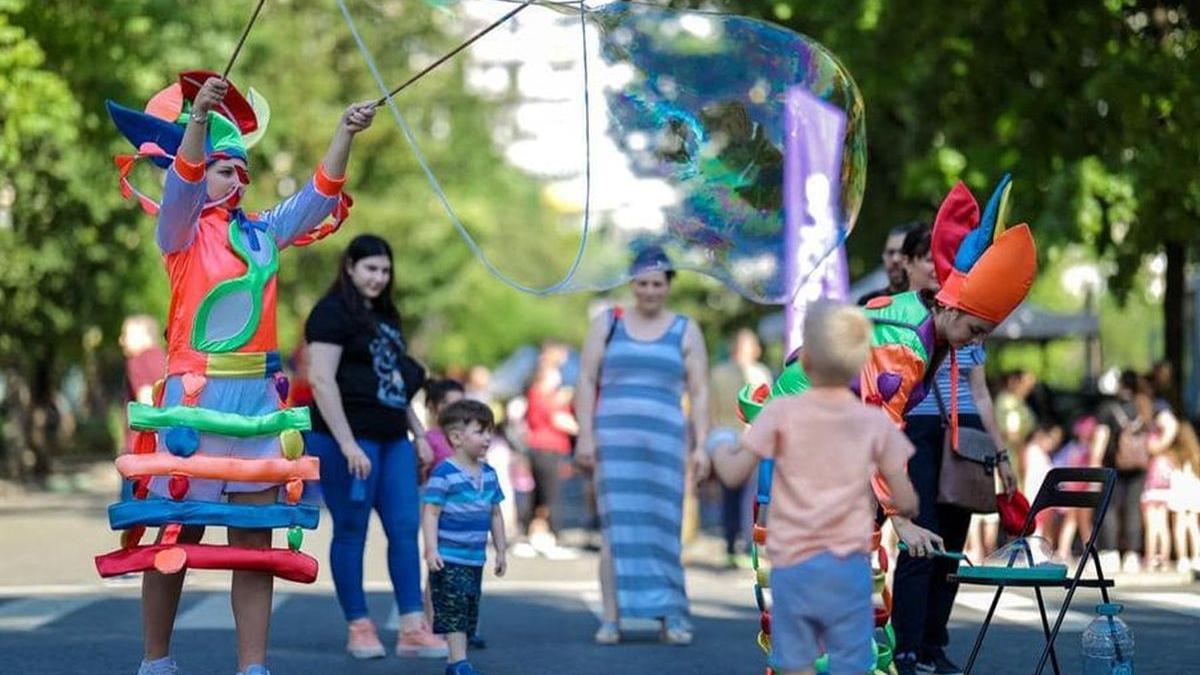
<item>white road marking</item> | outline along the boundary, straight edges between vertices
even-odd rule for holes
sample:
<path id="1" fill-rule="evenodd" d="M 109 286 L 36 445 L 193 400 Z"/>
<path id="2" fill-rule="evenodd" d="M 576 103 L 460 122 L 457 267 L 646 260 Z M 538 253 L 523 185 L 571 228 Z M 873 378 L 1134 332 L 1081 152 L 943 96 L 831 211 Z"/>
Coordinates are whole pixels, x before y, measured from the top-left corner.
<path id="1" fill-rule="evenodd" d="M 176 630 L 234 630 L 235 626 L 229 596 L 225 594 L 209 594 L 193 605 L 177 618 L 175 626 Z M 291 597 L 289 593 L 274 593 L 272 600 L 272 612 L 276 610 Z"/>
<path id="2" fill-rule="evenodd" d="M 1200 594 L 1184 592 L 1130 592 L 1121 594 L 1113 599 L 1117 602 L 1121 602 L 1125 600 L 1130 600 L 1149 605 L 1157 609 L 1179 613 L 1194 617 L 1200 617 Z"/>
<path id="3" fill-rule="evenodd" d="M 1019 624 L 1036 629 L 1041 628 L 1041 621 L 1035 599 L 1006 590 L 1002 596 L 992 621 Z M 994 592 L 960 592 L 956 596 L 956 605 L 985 615 L 994 597 Z M 1064 618 L 1060 631 L 1079 632 L 1092 620 L 1087 614 L 1074 610 L 1069 610 Z M 1046 606 L 1048 621 L 1053 625 L 1059 610 L 1059 603 L 1047 601 Z"/>
<path id="4" fill-rule="evenodd" d="M 101 599 L 95 595 L 90 597 L 47 597 L 19 599 L 0 604 L 0 631 L 28 631 L 35 630 Z"/>

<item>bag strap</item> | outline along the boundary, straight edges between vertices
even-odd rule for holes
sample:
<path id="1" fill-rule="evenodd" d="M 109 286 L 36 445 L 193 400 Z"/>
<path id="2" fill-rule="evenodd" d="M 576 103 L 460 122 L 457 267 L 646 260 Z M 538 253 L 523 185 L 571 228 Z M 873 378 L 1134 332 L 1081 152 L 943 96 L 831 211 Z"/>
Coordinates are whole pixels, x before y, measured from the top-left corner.
<path id="1" fill-rule="evenodd" d="M 1128 430 L 1138 422 L 1141 418 L 1133 418 L 1128 415 L 1120 401 L 1112 403 L 1114 415 L 1120 427 L 1118 433 Z M 1138 431 L 1134 427 L 1133 431 Z"/>
<path id="2" fill-rule="evenodd" d="M 601 375 L 604 367 L 604 353 L 614 338 L 616 330 L 623 315 L 623 308 L 619 306 L 614 306 L 611 311 L 610 323 L 608 331 L 605 338 L 604 345 L 600 359 L 600 363 L 598 367 L 596 387 L 599 393 Z"/>
<path id="3" fill-rule="evenodd" d="M 611 310 L 611 319 L 609 328 L 604 342 L 605 348 L 612 342 L 618 325 L 623 315 L 623 307 L 617 306 Z"/>
<path id="4" fill-rule="evenodd" d="M 937 379 L 937 374 L 935 373 L 932 383 L 935 401 L 936 401 L 943 423 L 949 426 L 949 416 L 942 398 Z"/>

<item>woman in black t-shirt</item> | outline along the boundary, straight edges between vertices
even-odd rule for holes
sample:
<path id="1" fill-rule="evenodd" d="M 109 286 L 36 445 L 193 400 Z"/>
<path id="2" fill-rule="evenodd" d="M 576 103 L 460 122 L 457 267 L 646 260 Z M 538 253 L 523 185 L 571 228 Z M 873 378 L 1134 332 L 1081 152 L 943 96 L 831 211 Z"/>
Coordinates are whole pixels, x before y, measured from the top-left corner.
<path id="1" fill-rule="evenodd" d="M 329 559 L 337 595 L 349 626 L 347 650 L 355 659 L 384 657 L 385 651 L 368 613 L 363 586 L 363 554 L 371 509 L 378 512 L 389 542 L 388 565 L 402 624 L 395 651 L 402 656 L 445 657 L 446 642 L 432 633 L 424 619 L 418 539 L 419 519 L 418 463 L 430 463 L 433 453 L 424 438 L 424 430 L 409 406 L 410 395 L 420 387 L 424 372 L 407 356 L 397 311 L 392 300 L 392 250 L 382 238 L 362 234 L 350 242 L 339 265 L 338 278 L 310 313 L 304 330 L 309 347 L 309 371 L 316 407 L 313 413 L 313 430 L 306 437 L 307 452 L 320 458 L 321 488 L 335 526 Z M 408 438 L 411 431 L 416 440 L 416 450 Z"/>

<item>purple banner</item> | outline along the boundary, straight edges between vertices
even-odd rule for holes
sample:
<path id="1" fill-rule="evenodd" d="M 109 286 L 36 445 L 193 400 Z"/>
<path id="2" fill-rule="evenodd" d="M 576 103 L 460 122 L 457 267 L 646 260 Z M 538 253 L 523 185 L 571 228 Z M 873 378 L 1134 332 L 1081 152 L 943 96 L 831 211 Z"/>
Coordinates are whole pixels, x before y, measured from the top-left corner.
<path id="1" fill-rule="evenodd" d="M 841 189 L 841 164 L 846 125 L 846 115 L 839 109 L 812 95 L 801 87 L 794 87 L 788 91 L 785 107 L 785 126 L 784 195 L 786 288 L 791 289 L 791 298 L 784 307 L 786 350 L 789 354 L 802 345 L 802 328 L 807 304 L 823 297 L 844 300 L 848 294 L 848 279 L 845 252 L 841 245 L 845 226 L 838 218 Z"/>

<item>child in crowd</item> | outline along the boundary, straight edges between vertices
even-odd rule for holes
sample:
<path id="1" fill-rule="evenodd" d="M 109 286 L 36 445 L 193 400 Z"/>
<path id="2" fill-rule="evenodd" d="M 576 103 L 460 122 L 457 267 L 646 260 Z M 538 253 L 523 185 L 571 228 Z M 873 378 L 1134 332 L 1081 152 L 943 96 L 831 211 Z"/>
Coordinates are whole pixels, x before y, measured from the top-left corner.
<path id="1" fill-rule="evenodd" d="M 425 437 L 434 453 L 434 459 L 429 468 L 429 473 L 443 461 L 453 456 L 454 452 L 443 430 L 436 424 L 440 414 L 449 405 L 464 399 L 465 395 L 464 386 L 457 380 L 446 378 L 430 381 L 426 386 L 426 403 L 430 425 L 427 429 Z M 469 646 L 474 649 L 486 648 L 486 640 L 476 632 L 469 636 Z M 432 607 L 429 588 L 427 584 L 425 596 L 426 612 L 432 621 Z M 498 469 L 497 473 L 501 478 L 500 482 L 502 493 L 504 489 L 503 471 Z"/>
<path id="2" fill-rule="evenodd" d="M 1175 515 L 1174 532 L 1178 571 L 1190 570 L 1200 572 L 1200 474 L 1200 440 L 1194 427 L 1186 421 L 1182 421 L 1171 453 L 1175 469 L 1171 475 L 1171 484 L 1168 508 Z"/>
<path id="3" fill-rule="evenodd" d="M 1152 571 L 1164 570 L 1171 554 L 1171 530 L 1169 518 L 1168 503 L 1173 490 L 1172 477 L 1177 467 L 1172 447 L 1151 456 L 1147 471 L 1141 502 L 1145 526 L 1144 533 L 1145 561 Z"/>
<path id="4" fill-rule="evenodd" d="M 905 469 L 914 447 L 881 409 L 864 404 L 848 387 L 868 358 L 872 328 L 861 309 L 833 303 L 820 303 L 811 307 L 804 328 L 804 350 L 800 358 L 813 387 L 798 396 L 774 398 L 764 407 L 742 439 L 740 448 L 716 449 L 714 459 L 715 472 L 725 485 L 742 485 L 762 457 L 775 459 L 767 547 L 772 563 L 770 585 L 774 600 L 771 661 L 779 673 L 811 673 L 822 646 L 829 655 L 830 672 L 868 672 L 874 667 L 871 567 L 868 561 L 876 510 L 870 483 L 878 472 L 890 488 L 892 507 L 909 518 L 918 515 L 918 499 Z"/>
<path id="5" fill-rule="evenodd" d="M 438 425 L 438 420 L 442 411 L 451 404 L 461 400 L 465 397 L 465 390 L 461 383 L 453 379 L 433 379 L 426 384 L 426 405 L 429 422 L 426 432 L 425 437 L 434 453 L 434 458 L 429 468 L 430 472 L 443 461 L 455 453 L 444 432 Z"/>
<path id="6" fill-rule="evenodd" d="M 1024 451 L 1022 462 L 1024 469 L 1024 493 L 1031 498 L 1038 493 L 1047 475 L 1053 466 L 1052 457 L 1062 443 L 1062 429 L 1056 425 L 1047 423 L 1041 425 L 1032 433 Z M 1035 535 L 1044 536 L 1047 524 L 1054 514 L 1054 510 L 1045 510 L 1037 515 Z"/>
<path id="7" fill-rule="evenodd" d="M 1090 468 L 1090 450 L 1097 423 L 1096 416 L 1089 415 L 1077 419 L 1072 427 L 1072 438 L 1054 457 L 1055 466 L 1067 468 Z M 1073 559 L 1075 538 L 1077 534 L 1081 542 L 1086 542 L 1092 534 L 1092 509 L 1070 508 L 1064 510 L 1057 543 L 1057 558 L 1063 562 Z M 1066 488 L 1075 490 L 1094 489 L 1093 484 L 1084 483 L 1076 485 L 1067 485 Z M 1036 493 L 1026 493 L 1031 499 Z"/>
<path id="8" fill-rule="evenodd" d="M 490 529 L 496 556 L 495 573 L 502 577 L 506 567 L 505 527 L 499 506 L 503 499 L 496 472 L 482 460 L 492 439 L 494 417 L 488 405 L 472 400 L 463 400 L 446 406 L 437 421 L 454 450 L 454 455 L 435 468 L 425 487 L 422 524 L 434 611 L 434 632 L 446 635 L 449 648 L 446 675 L 479 675 L 467 659 L 468 636 L 475 632 L 481 593 L 482 570 L 486 562 L 486 547 Z"/>

